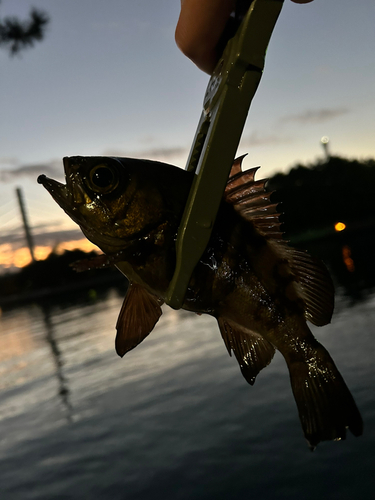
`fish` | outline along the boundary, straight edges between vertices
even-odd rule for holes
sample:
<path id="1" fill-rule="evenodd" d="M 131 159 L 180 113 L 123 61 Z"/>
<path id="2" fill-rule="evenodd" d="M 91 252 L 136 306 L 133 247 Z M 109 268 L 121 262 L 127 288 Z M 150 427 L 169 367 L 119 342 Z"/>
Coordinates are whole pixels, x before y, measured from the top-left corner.
<path id="1" fill-rule="evenodd" d="M 255 180 L 259 167 L 242 170 L 243 156 L 234 160 L 208 244 L 190 278 L 182 308 L 197 314 L 207 314 L 216 318 L 221 335 L 229 354 L 235 357 L 245 380 L 252 386 L 261 370 L 268 366 L 277 350 L 282 354 L 288 367 L 291 385 L 304 435 L 312 450 L 320 441 L 345 439 L 348 428 L 355 437 L 363 433 L 363 422 L 353 397 L 329 353 L 312 334 L 307 321 L 319 327 L 330 323 L 334 307 L 334 287 L 329 273 L 324 264 L 304 251 L 291 247 L 283 235 L 277 203 L 273 203 L 266 187 L 267 179 Z M 66 185 L 42 175 L 37 178 L 69 217 L 79 225 L 84 235 L 102 250 L 103 254 L 81 265 L 81 269 L 114 265 L 128 278 L 129 285 L 116 325 L 116 351 L 121 357 L 141 343 L 150 333 L 162 315 L 162 306 L 167 298 L 167 291 L 175 269 L 177 232 L 193 179 L 194 173 L 157 161 L 115 157 L 75 156 L 63 158 Z"/>

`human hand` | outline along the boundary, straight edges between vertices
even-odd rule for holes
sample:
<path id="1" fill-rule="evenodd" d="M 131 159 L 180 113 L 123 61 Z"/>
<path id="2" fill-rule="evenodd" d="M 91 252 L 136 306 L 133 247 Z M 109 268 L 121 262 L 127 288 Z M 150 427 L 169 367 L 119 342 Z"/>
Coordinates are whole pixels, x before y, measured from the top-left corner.
<path id="1" fill-rule="evenodd" d="M 184 54 L 189 58 L 202 70 L 209 74 L 212 73 L 221 55 L 220 47 L 218 47 L 220 40 L 231 14 L 235 10 L 236 4 L 236 0 L 181 0 L 181 10 L 176 29 L 175 37 L 177 45 Z M 314 0 L 291 0 L 295 3 L 303 4 L 308 3 Z"/>

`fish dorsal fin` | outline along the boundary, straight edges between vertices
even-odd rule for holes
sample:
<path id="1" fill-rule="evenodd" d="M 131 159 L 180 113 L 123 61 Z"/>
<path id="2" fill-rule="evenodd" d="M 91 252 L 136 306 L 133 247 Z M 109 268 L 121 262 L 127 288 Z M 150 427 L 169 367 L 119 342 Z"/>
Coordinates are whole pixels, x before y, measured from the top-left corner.
<path id="1" fill-rule="evenodd" d="M 252 222 L 257 232 L 263 236 L 282 242 L 282 233 L 280 230 L 279 214 L 276 209 L 278 203 L 271 203 L 270 200 L 272 193 L 265 190 L 265 185 L 268 179 L 264 179 L 255 181 L 255 174 L 260 167 L 256 167 L 242 172 L 241 164 L 245 155 L 235 160 L 224 192 L 224 200 L 233 205 L 234 209 L 246 220 Z"/>
<path id="2" fill-rule="evenodd" d="M 219 327 L 225 344 L 230 355 L 233 352 L 239 364 L 243 376 L 250 385 L 254 384 L 256 377 L 260 371 L 270 363 L 274 355 L 275 349 L 270 343 L 257 333 L 241 327 L 235 323 L 226 319 L 219 317 L 218 320 Z"/>
<path id="3" fill-rule="evenodd" d="M 290 284 L 295 294 L 303 300 L 305 304 L 305 309 L 304 314 L 306 319 L 317 326 L 323 326 L 329 323 L 333 314 L 334 304 L 334 288 L 332 280 L 326 267 L 321 261 L 312 257 L 306 252 L 286 246 L 284 250 L 287 256 L 293 279 Z"/>
<path id="4" fill-rule="evenodd" d="M 280 230 L 279 214 L 276 209 L 277 205 L 270 202 L 271 193 L 265 190 L 266 179 L 255 181 L 255 175 L 259 167 L 254 168 L 241 172 L 241 164 L 243 157 L 235 160 L 224 194 L 224 200 L 228 203 L 232 204 L 237 213 L 246 221 L 251 224 L 255 233 L 264 238 L 261 244 L 250 245 L 251 261 L 254 270 L 270 294 L 279 292 L 284 293 L 289 300 L 295 302 L 303 311 L 306 319 L 318 326 L 322 326 L 330 322 L 334 304 L 334 288 L 329 274 L 323 263 L 312 257 L 306 252 L 291 248 L 283 238 L 283 234 Z"/>
<path id="5" fill-rule="evenodd" d="M 245 154 L 235 159 L 234 161 L 229 175 L 229 179 L 233 178 L 233 177 L 242 172 L 242 168 L 241 167 L 243 158 L 247 156 L 247 154 Z"/>
<path id="6" fill-rule="evenodd" d="M 116 325 L 117 333 L 115 343 L 117 354 L 122 357 L 129 351 L 134 348 L 146 338 L 152 330 L 162 314 L 161 306 L 163 301 L 150 293 L 143 287 L 135 283 L 129 283 L 129 287 L 122 306 Z"/>

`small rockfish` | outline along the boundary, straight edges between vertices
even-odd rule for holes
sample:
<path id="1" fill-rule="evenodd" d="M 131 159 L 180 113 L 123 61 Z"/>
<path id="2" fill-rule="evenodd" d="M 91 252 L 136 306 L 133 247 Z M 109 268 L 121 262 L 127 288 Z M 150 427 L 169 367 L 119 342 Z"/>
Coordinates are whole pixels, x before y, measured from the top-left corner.
<path id="1" fill-rule="evenodd" d="M 333 312 L 334 296 L 332 281 L 324 265 L 305 252 L 291 248 L 283 239 L 276 207 L 270 200 L 271 193 L 265 190 L 265 180 L 255 180 L 256 168 L 242 172 L 240 158 L 234 161 L 209 243 L 191 277 L 183 305 L 185 310 L 214 315 L 229 354 L 234 353 L 244 377 L 252 386 L 258 373 L 271 362 L 275 349 L 279 350 L 287 363 L 292 387 L 305 437 L 313 449 L 321 440 L 344 439 L 347 427 L 356 437 L 362 433 L 362 419 L 351 394 L 328 352 L 314 337 L 305 320 L 319 326 L 329 323 Z M 162 313 L 161 306 L 165 300 L 176 262 L 175 247 L 177 232 L 194 174 L 167 164 L 144 160 L 108 157 L 64 157 L 66 185 L 41 175 L 38 179 L 61 207 L 80 227 L 87 238 L 99 247 L 105 255 L 97 259 L 96 266 L 106 262 L 116 265 L 129 280 L 129 287 L 117 323 L 116 349 L 121 356 L 138 345 L 151 332 Z"/>

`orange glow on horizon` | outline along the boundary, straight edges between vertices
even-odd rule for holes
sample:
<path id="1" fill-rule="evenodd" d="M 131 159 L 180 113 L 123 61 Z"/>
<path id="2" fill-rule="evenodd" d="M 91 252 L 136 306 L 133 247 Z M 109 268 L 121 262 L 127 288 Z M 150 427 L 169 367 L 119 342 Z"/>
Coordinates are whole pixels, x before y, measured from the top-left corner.
<path id="1" fill-rule="evenodd" d="M 66 250 L 70 251 L 78 249 L 84 251 L 84 252 L 99 251 L 98 247 L 85 238 L 80 239 L 82 240 L 69 241 L 60 243 L 56 249 L 55 250 L 56 254 L 61 254 Z"/>
<path id="2" fill-rule="evenodd" d="M 346 225 L 342 222 L 337 222 L 334 227 L 336 228 L 334 229 L 338 232 L 342 231 L 346 229 Z"/>
<path id="3" fill-rule="evenodd" d="M 54 248 L 50 246 L 36 246 L 34 249 L 34 253 L 36 260 L 45 260 L 51 253 L 53 251 L 58 254 L 62 254 L 66 250 L 70 251 L 78 249 L 85 252 L 98 251 L 99 248 L 83 237 L 81 240 L 68 241 L 60 243 Z M 0 266 L 6 269 L 13 268 L 11 267 L 21 268 L 26 266 L 32 261 L 28 247 L 24 247 L 14 250 L 11 244 L 0 245 Z"/>

